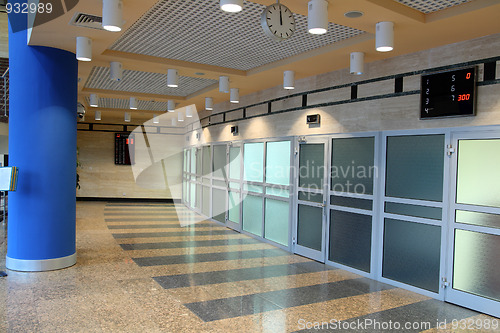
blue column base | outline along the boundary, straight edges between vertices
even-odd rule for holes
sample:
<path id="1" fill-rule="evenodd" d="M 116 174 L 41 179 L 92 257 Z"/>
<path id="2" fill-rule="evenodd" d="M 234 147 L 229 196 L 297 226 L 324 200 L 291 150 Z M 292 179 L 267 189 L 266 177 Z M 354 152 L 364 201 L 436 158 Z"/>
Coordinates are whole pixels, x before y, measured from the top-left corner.
<path id="1" fill-rule="evenodd" d="M 16 259 L 6 256 L 6 268 L 10 270 L 26 272 L 38 272 L 56 270 L 66 268 L 72 266 L 76 264 L 77 256 L 76 252 L 69 256 L 59 258 L 39 260 L 30 260 Z"/>

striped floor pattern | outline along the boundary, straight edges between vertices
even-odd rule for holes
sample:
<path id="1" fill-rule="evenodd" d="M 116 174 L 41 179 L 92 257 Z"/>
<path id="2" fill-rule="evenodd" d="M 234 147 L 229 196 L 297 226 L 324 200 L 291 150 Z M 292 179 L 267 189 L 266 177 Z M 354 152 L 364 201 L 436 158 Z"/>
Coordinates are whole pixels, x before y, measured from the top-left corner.
<path id="1" fill-rule="evenodd" d="M 205 219 L 182 206 L 170 204 L 126 204 L 108 203 L 104 209 L 104 218 L 108 229 L 123 251 L 167 293 L 192 312 L 193 317 L 181 319 L 194 322 L 201 320 L 207 328 L 216 332 L 244 331 L 261 332 L 329 332 L 333 331 L 364 332 L 410 332 L 451 330 L 452 320 L 474 319 L 487 317 L 476 312 L 436 300 L 385 284 L 381 283 L 292 254 L 229 229 L 220 224 Z"/>

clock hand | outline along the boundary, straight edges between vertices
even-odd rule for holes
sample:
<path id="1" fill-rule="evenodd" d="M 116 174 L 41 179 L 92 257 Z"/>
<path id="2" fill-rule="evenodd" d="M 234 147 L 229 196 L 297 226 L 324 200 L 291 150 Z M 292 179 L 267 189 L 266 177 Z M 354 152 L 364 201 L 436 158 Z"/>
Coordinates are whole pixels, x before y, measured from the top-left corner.
<path id="1" fill-rule="evenodd" d="M 283 25 L 282 19 L 282 15 L 281 8 L 280 9 L 280 25 Z"/>

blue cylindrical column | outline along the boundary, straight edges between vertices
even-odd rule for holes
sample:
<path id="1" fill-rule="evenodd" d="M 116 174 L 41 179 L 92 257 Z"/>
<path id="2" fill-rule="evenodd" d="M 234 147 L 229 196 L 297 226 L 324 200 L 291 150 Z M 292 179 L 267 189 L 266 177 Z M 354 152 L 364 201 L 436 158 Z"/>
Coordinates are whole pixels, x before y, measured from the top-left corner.
<path id="1" fill-rule="evenodd" d="M 10 103 L 9 132 L 9 164 L 19 168 L 19 177 L 17 191 L 9 194 L 8 246 L 6 266 L 10 270 L 29 271 L 43 271 L 63 268 L 76 264 L 76 223 L 75 219 L 76 207 L 76 117 L 78 65 L 74 54 L 63 50 L 46 47 L 27 46 L 27 30 L 15 31 L 9 26 Z"/>

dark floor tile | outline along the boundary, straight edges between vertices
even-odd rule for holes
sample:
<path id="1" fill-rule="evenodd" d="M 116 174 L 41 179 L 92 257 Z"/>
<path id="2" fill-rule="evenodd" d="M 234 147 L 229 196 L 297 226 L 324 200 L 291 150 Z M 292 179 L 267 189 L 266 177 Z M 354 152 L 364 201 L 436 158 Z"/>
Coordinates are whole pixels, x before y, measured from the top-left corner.
<path id="1" fill-rule="evenodd" d="M 202 230 L 198 231 L 198 230 L 183 231 L 163 232 L 155 232 L 133 233 L 128 233 L 112 234 L 115 239 L 124 238 L 147 238 L 162 237 L 185 236 L 190 236 L 213 235 L 218 235 L 235 234 L 236 232 L 232 230 L 228 229 L 221 230 Z"/>
<path id="2" fill-rule="evenodd" d="M 125 250 L 134 250 L 157 249 L 182 248 L 201 247 L 223 246 L 228 245 L 233 245 L 256 244 L 261 243 L 260 241 L 252 238 L 241 238 L 239 239 L 225 239 L 215 240 L 183 241 L 167 242 L 147 243 L 125 244 L 120 244 L 121 248 Z"/>
<path id="3" fill-rule="evenodd" d="M 233 252 L 206 253 L 182 255 L 150 257 L 138 258 L 132 258 L 137 265 L 142 266 L 151 266 L 175 264 L 206 262 L 244 259 L 261 258 L 291 255 L 287 252 L 279 249 L 265 249 L 263 250 L 237 251 Z"/>
<path id="4" fill-rule="evenodd" d="M 304 262 L 294 263 L 290 265 L 300 268 L 299 269 L 308 273 L 331 270 L 335 270 L 338 269 L 315 261 L 307 261 L 309 262 Z"/>
<path id="5" fill-rule="evenodd" d="M 183 304 L 201 319 L 206 322 L 217 320 L 242 316 L 276 310 L 280 310 L 280 307 L 265 299 L 257 295 L 247 295 L 226 299 L 214 300 L 203 302 L 199 302 Z"/>
<path id="6" fill-rule="evenodd" d="M 148 229 L 173 228 L 178 228 L 199 227 L 197 228 L 206 227 L 223 227 L 219 225 L 214 223 L 198 223 L 196 224 L 192 224 L 187 226 L 183 226 L 179 224 L 145 224 L 123 225 L 108 225 L 109 230 L 110 229 Z"/>

